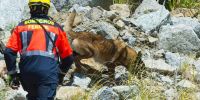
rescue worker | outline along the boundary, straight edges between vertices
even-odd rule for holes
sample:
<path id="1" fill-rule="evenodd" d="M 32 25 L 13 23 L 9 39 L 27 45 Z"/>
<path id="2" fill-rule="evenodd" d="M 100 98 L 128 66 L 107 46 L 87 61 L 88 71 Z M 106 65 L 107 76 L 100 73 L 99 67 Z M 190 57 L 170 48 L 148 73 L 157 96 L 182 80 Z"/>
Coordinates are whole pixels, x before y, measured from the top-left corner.
<path id="1" fill-rule="evenodd" d="M 18 89 L 19 85 L 19 81 L 21 83 L 23 88 L 28 92 L 27 97 L 28 100 L 53 100 L 56 93 L 56 89 L 58 85 L 59 77 L 61 82 L 64 75 L 62 74 L 58 74 L 60 68 L 62 72 L 66 73 L 70 67 L 73 61 L 72 50 L 68 41 L 66 34 L 58 24 L 50 19 L 47 15 L 50 7 L 50 0 L 29 0 L 28 4 L 30 9 L 31 18 L 26 20 L 22 22 L 17 26 L 13 29 L 12 34 L 8 41 L 4 54 L 5 61 L 7 66 L 8 74 L 11 78 L 10 86 L 14 89 Z M 21 54 L 20 55 L 20 59 L 19 66 L 20 74 L 17 73 L 16 68 L 16 63 L 17 53 Z M 59 55 L 62 63 L 59 66 L 58 59 Z"/>

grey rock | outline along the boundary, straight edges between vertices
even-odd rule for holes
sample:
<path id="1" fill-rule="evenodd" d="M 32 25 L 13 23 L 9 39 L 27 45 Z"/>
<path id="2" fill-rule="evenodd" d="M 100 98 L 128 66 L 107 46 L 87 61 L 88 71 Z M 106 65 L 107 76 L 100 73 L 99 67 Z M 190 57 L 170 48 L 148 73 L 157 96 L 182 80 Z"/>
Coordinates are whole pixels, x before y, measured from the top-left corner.
<path id="1" fill-rule="evenodd" d="M 108 39 L 116 39 L 119 35 L 119 31 L 111 24 L 107 22 L 97 22 L 97 23 L 94 28 L 95 29 L 97 30 L 97 33 L 101 34 L 103 36 Z"/>
<path id="2" fill-rule="evenodd" d="M 181 88 L 195 89 L 196 88 L 196 84 L 195 86 L 191 81 L 187 80 L 181 80 L 181 81 L 177 83 L 177 86 Z"/>
<path id="3" fill-rule="evenodd" d="M 28 5 L 28 0 L 19 0 L 15 1 L 11 0 L 2 0 L 0 3 L 0 10 L 1 14 L 0 19 L 1 24 L 0 22 L 0 28 L 5 29 L 7 27 L 11 27 L 15 25 L 19 22 L 21 21 L 23 15 L 24 15 L 23 11 L 25 10 L 25 6 Z"/>
<path id="4" fill-rule="evenodd" d="M 167 23 L 168 23 L 169 17 L 169 11 L 164 8 L 164 5 L 162 8 L 157 11 L 146 14 L 139 16 L 136 18 L 132 18 L 128 19 L 129 21 L 141 29 L 145 32 L 147 33 L 160 29 L 158 28 Z"/>
<path id="5" fill-rule="evenodd" d="M 172 66 L 181 66 L 182 61 L 183 63 L 184 58 L 182 57 L 177 53 L 166 52 L 165 55 L 166 62 Z"/>
<path id="6" fill-rule="evenodd" d="M 103 15 L 103 17 L 111 20 L 115 19 L 118 15 L 116 12 L 112 11 L 108 11 L 104 10 Z"/>
<path id="7" fill-rule="evenodd" d="M 177 99 L 178 95 L 178 94 L 177 90 L 176 90 L 172 88 L 169 89 L 164 92 L 164 94 L 166 98 L 166 100 L 173 100 Z"/>
<path id="8" fill-rule="evenodd" d="M 191 27 L 181 24 L 177 25 L 175 25 L 173 26 L 167 25 L 162 27 L 159 34 L 158 35 L 159 39 L 158 46 L 160 49 L 168 50 L 172 52 L 189 53 L 196 51 L 198 51 L 200 47 L 200 40 L 197 35 L 193 30 L 192 27 Z"/>
<path id="9" fill-rule="evenodd" d="M 120 33 L 121 38 L 131 46 L 135 46 L 134 45 L 136 41 L 136 38 L 132 35 L 133 33 L 132 32 L 127 30 L 124 30 L 121 32 Z"/>
<path id="10" fill-rule="evenodd" d="M 200 92 L 196 92 L 198 93 L 195 93 L 196 96 L 196 100 L 200 100 Z"/>
<path id="11" fill-rule="evenodd" d="M 24 89 L 20 86 L 21 87 L 17 90 L 10 90 L 6 92 L 6 100 L 26 100 L 26 98 L 27 92 L 23 90 Z"/>
<path id="12" fill-rule="evenodd" d="M 194 62 L 194 65 L 197 71 L 200 72 L 200 59 L 198 59 L 198 60 Z"/>
<path id="13" fill-rule="evenodd" d="M 200 84 L 200 72 L 197 72 L 197 73 L 194 78 L 195 82 L 198 82 L 196 83 Z"/>
<path id="14" fill-rule="evenodd" d="M 69 12 L 76 11 L 76 13 L 86 14 L 87 13 L 91 10 L 91 7 L 88 6 L 84 7 L 77 4 L 74 4 L 69 10 Z"/>
<path id="15" fill-rule="evenodd" d="M 119 95 L 115 92 L 114 92 L 112 88 L 109 88 L 105 86 L 105 87 L 100 88 L 97 92 L 96 90 L 96 93 L 93 95 L 92 100 L 119 100 Z"/>
<path id="16" fill-rule="evenodd" d="M 110 6 L 110 10 L 116 13 L 121 17 L 129 17 L 130 16 L 130 12 L 129 5 L 123 4 L 115 4 Z"/>
<path id="17" fill-rule="evenodd" d="M 156 60 L 152 59 L 147 59 L 142 61 L 144 62 L 144 63 L 146 67 L 152 69 L 156 69 L 157 71 L 157 69 L 161 71 L 164 71 L 173 72 L 178 68 L 176 66 L 172 66 L 166 63 L 165 60 L 161 59 Z"/>
<path id="18" fill-rule="evenodd" d="M 88 6 L 91 2 L 93 0 L 67 0 L 69 1 L 69 5 L 72 5 L 77 4 L 81 6 Z"/>
<path id="19" fill-rule="evenodd" d="M 172 85 L 173 84 L 173 80 L 168 76 L 160 75 L 158 77 L 160 82 L 164 82 L 163 83 Z"/>
<path id="20" fill-rule="evenodd" d="M 162 5 L 158 4 L 159 3 L 155 0 L 143 0 L 143 1 L 140 5 L 135 11 L 135 12 L 132 16 L 132 18 L 128 19 L 127 20 L 131 22 L 133 24 L 141 29 L 145 32 L 147 32 L 145 33 L 151 32 L 155 30 L 158 30 L 161 25 L 162 27 L 162 25 L 167 23 L 169 19 L 170 15 L 168 10 Z"/>
<path id="21" fill-rule="evenodd" d="M 115 69 L 115 80 L 117 81 L 121 81 L 119 82 L 124 81 L 128 79 L 128 73 L 127 69 L 123 66 L 117 66 Z"/>
<path id="22" fill-rule="evenodd" d="M 67 6 L 68 1 L 72 1 L 70 0 L 52 0 L 52 1 L 55 6 L 57 10 L 61 10 L 66 4 Z"/>
<path id="23" fill-rule="evenodd" d="M 93 7 L 86 15 L 89 19 L 94 20 L 100 20 L 98 19 L 102 18 L 103 14 L 103 12 L 102 8 L 98 7 Z"/>
<path id="24" fill-rule="evenodd" d="M 194 31 L 198 36 L 200 39 L 200 22 L 199 24 L 198 19 L 187 17 L 173 17 L 171 18 L 173 25 L 184 24 L 184 25 L 192 27 Z"/>
<path id="25" fill-rule="evenodd" d="M 132 97 L 133 95 L 137 95 L 139 92 L 139 88 L 137 86 L 133 85 L 134 86 L 118 86 L 112 87 L 113 90 L 118 94 L 119 94 L 121 99 L 127 99 Z"/>
<path id="26" fill-rule="evenodd" d="M 131 16 L 135 17 L 139 17 L 139 16 L 153 12 L 155 12 L 161 9 L 163 6 L 159 4 L 156 0 L 143 0 L 143 1 L 135 11 L 135 13 Z"/>
<path id="27" fill-rule="evenodd" d="M 73 81 L 72 85 L 75 86 L 79 86 L 79 87 L 87 89 L 89 84 L 90 84 L 91 80 L 89 77 L 87 77 L 84 75 L 77 73 L 75 73 L 73 79 Z"/>
<path id="28" fill-rule="evenodd" d="M 125 23 L 121 20 L 119 20 L 115 22 L 115 24 L 118 28 L 122 29 L 125 28 Z"/>

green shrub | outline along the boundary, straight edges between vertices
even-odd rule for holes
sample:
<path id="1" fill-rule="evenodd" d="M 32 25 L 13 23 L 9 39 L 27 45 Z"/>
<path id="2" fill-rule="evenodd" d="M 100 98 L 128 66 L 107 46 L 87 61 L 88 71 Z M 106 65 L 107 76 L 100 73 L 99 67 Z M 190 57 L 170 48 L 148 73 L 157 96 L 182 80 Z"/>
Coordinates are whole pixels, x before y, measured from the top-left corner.
<path id="1" fill-rule="evenodd" d="M 200 2 L 197 1 L 199 0 L 169 0 L 166 4 L 166 8 L 170 10 L 170 11 L 175 9 L 178 8 L 196 8 L 200 7 Z"/>

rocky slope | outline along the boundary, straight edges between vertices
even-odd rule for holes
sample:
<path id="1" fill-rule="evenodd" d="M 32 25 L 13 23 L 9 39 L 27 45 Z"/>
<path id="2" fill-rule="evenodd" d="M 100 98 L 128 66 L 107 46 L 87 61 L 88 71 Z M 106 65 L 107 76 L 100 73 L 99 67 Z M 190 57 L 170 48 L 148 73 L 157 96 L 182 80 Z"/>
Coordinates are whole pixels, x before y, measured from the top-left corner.
<path id="1" fill-rule="evenodd" d="M 101 86 L 103 84 L 93 83 L 93 81 L 98 79 L 98 75 L 89 78 L 87 74 L 77 73 L 73 76 L 73 83 L 69 86 L 62 86 L 58 88 L 57 97 L 56 95 L 57 100 L 116 100 L 136 100 L 140 99 L 145 100 L 180 100 L 184 99 L 193 100 L 200 100 L 200 51 L 199 53 L 200 45 L 200 20 L 198 16 L 193 18 L 189 15 L 185 16 L 176 16 L 179 15 L 185 15 L 187 10 L 169 12 L 164 6 L 159 4 L 154 0 L 144 0 L 132 15 L 128 5 L 122 4 L 113 4 L 108 11 L 101 7 L 95 7 L 87 6 L 91 0 L 74 0 L 70 1 L 72 6 L 67 11 L 66 5 L 70 2 L 67 0 L 61 0 L 58 2 L 54 0 L 55 7 L 52 7 L 50 13 L 53 18 L 65 27 L 65 21 L 67 17 L 66 13 L 75 10 L 81 17 L 75 20 L 81 23 L 72 30 L 77 31 L 87 31 L 102 35 L 108 39 L 114 39 L 119 38 L 125 42 L 128 45 L 138 51 L 142 51 L 143 56 L 142 59 L 144 62 L 146 67 L 152 69 L 148 77 L 143 79 L 137 79 L 135 75 L 131 75 L 123 66 L 118 66 L 115 70 L 115 79 L 121 82 L 117 85 L 111 86 Z M 26 5 L 27 1 L 26 0 L 21 0 L 26 2 L 23 4 L 18 5 L 13 3 L 12 7 L 0 6 L 0 12 L 3 12 L 0 18 L 0 36 L 2 41 L 6 42 L 9 36 L 10 29 L 17 23 L 25 18 L 28 18 L 28 9 Z M 4 81 L 0 81 L 0 94 L 9 100 L 23 100 L 25 93 L 20 90 L 16 92 L 6 87 Z M 82 61 L 92 67 L 100 70 L 107 67 L 99 64 L 90 59 Z M 0 1 L 1 5 L 9 4 L 9 0 L 5 1 Z M 2 69 L 5 65 L 3 59 L 0 63 Z M 17 18 L 7 17 L 5 16 L 13 16 L 10 14 L 15 14 Z M 12 12 L 5 12 L 5 9 Z"/>

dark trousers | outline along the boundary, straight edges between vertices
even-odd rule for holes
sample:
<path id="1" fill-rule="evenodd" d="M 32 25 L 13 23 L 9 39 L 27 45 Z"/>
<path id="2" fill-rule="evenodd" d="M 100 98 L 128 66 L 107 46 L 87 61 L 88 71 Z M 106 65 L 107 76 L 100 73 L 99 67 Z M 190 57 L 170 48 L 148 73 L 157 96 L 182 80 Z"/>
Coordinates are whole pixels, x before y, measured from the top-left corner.
<path id="1" fill-rule="evenodd" d="M 28 92 L 27 96 L 27 100 L 54 100 L 54 98 L 56 94 L 56 89 L 58 85 L 58 82 L 57 81 L 53 82 L 44 82 L 46 81 L 42 82 L 38 81 L 37 78 L 29 77 L 25 78 L 21 78 L 21 83 L 24 89 L 24 90 Z"/>

